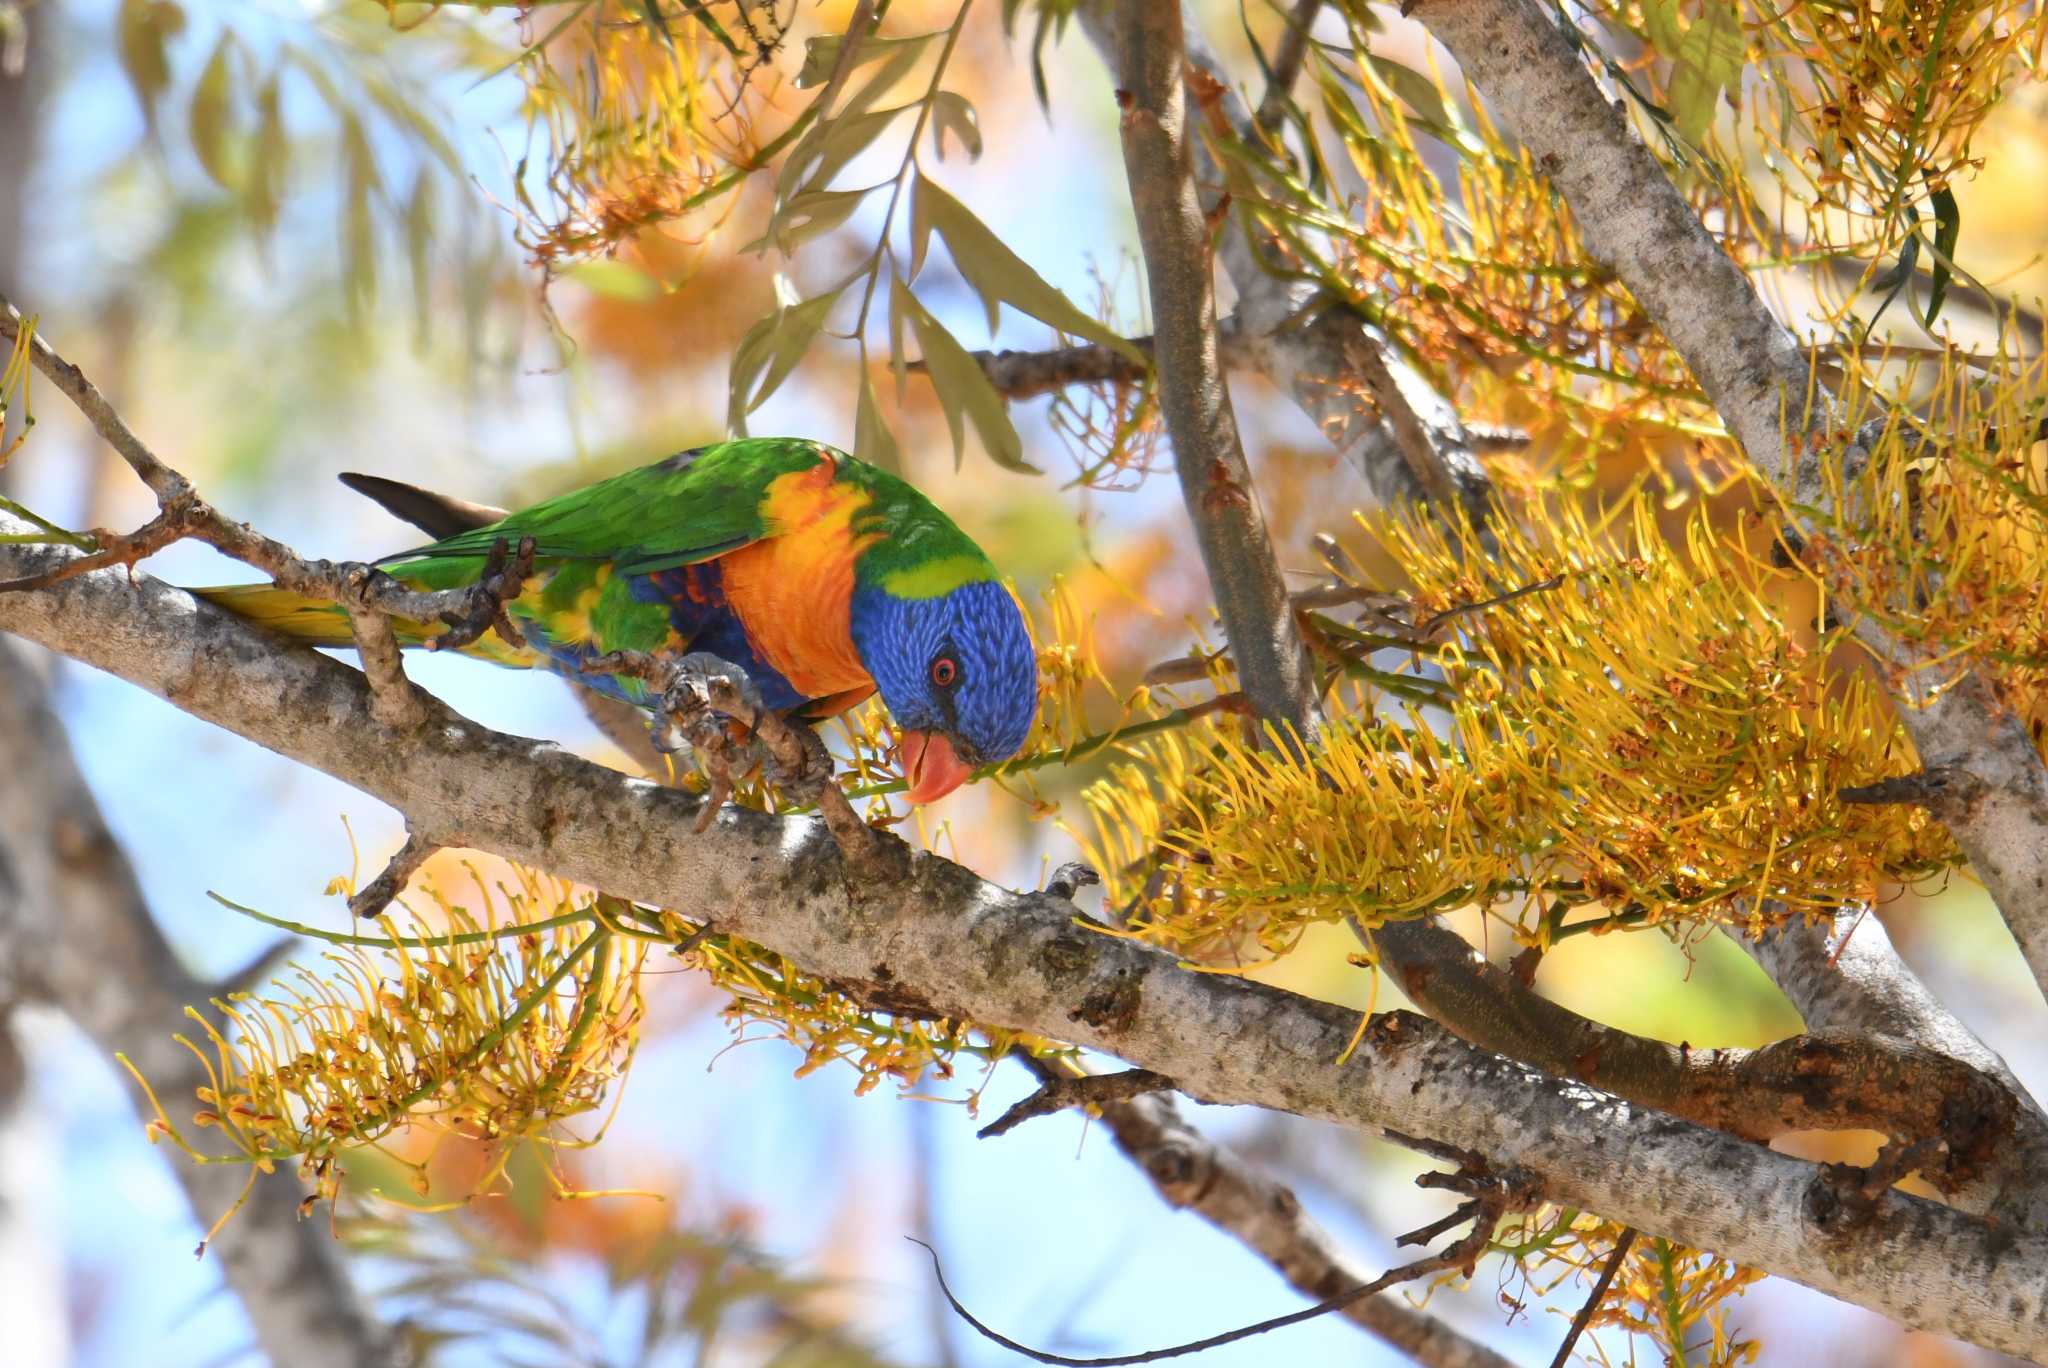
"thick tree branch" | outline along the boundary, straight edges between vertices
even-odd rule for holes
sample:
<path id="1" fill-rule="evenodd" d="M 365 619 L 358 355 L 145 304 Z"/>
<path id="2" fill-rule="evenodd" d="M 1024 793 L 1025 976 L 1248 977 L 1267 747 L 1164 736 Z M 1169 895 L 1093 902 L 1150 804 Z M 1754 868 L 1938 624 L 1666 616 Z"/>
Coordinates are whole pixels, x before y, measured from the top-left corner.
<path id="1" fill-rule="evenodd" d="M 1265 528 L 1220 366 L 1207 223 L 1196 194 L 1179 6 L 1145 0 L 1119 0 L 1115 13 L 1120 131 L 1155 323 L 1155 355 L 1161 403 L 1186 505 L 1226 628 L 1242 687 L 1266 720 L 1307 741 L 1318 731 L 1314 673 L 1287 604 L 1287 592 Z"/>
<path id="2" fill-rule="evenodd" d="M 2032 1229 L 2048 1229 L 2048 1187 L 2040 1179 L 2048 1170 L 2048 1117 L 2000 1056 L 1949 1011 L 1903 963 L 1878 917 L 1867 908 L 1845 908 L 1837 917 L 1831 936 L 1826 925 L 1781 915 L 1760 938 L 1734 937 L 1800 1012 L 1807 1031 L 1822 1034 L 1853 1031 L 1945 1055 L 1998 1082 L 2019 1104 L 2014 1134 L 1993 1168 L 1979 1181 L 1988 1191 L 1975 1203 L 1999 1220 Z"/>
<path id="3" fill-rule="evenodd" d="M 188 1097 L 206 1078 L 172 1036 L 187 1027 L 184 1008 L 206 1000 L 210 988 L 184 971 L 148 913 L 140 887 L 79 773 L 46 692 L 16 643 L 0 641 L 0 857 L 22 887 L 13 924 L 0 927 L 1 972 L 27 993 L 65 1012 L 103 1051 L 125 1051 L 162 1086 Z M 377 1322 L 351 1285 L 340 1251 L 324 1224 L 298 1218 L 304 1190 L 287 1170 L 259 1178 L 240 1214 L 207 1248 L 250 1317 L 258 1342 L 271 1362 L 318 1368 L 362 1368 L 399 1361 L 391 1333 Z M 205 1227 L 233 1206 L 250 1175 L 245 1165 L 200 1166 L 170 1154 L 169 1166 Z"/>
<path id="4" fill-rule="evenodd" d="M 1318 1303 L 1367 1281 L 1370 1275 L 1348 1260 L 1288 1187 L 1266 1176 L 1236 1153 L 1210 1140 L 1183 1118 L 1171 1095 L 1155 1094 L 1102 1104 L 1101 1117 L 1121 1150 L 1145 1173 L 1168 1206 L 1190 1210 L 1259 1254 L 1296 1290 Z M 1350 1303 L 1339 1313 L 1398 1348 L 1426 1368 L 1511 1368 L 1508 1360 L 1430 1314 L 1411 1307 L 1398 1295 L 1381 1295 Z M 1025 1058 L 1026 1065 L 1048 1087 L 1071 1077 L 1047 1061 Z"/>
<path id="5" fill-rule="evenodd" d="M 1819 462 L 1829 443 L 1811 440 L 1830 424 L 1829 402 L 1813 385 L 1805 357 L 1789 331 L 1772 316 L 1749 279 L 1715 242 L 1538 0 L 1423 0 L 1411 7 L 1520 137 L 1568 204 L 1593 257 L 1615 273 L 1678 351 L 1752 461 L 1799 505 L 1822 506 L 1826 488 Z M 1902 719 L 1926 767 L 1952 769 L 1974 781 L 1974 796 L 1944 820 L 2008 922 L 2039 984 L 2048 990 L 2048 769 L 2021 721 L 2000 707 L 1983 679 L 1973 673 L 1933 697 L 1912 669 L 1910 654 L 1867 621 L 1856 634 L 1881 662 L 1903 666 Z"/>
<path id="6" fill-rule="evenodd" d="M 1552 1198 L 1822 1289 L 1902 1321 L 2018 1354 L 2048 1357 L 2048 1239 L 1893 1192 L 1868 1214 L 1831 1203 L 1821 1169 L 1477 1050 L 1424 1019 L 1400 1012 L 1377 1020 L 1346 1058 L 1358 1022 L 1353 1012 L 1238 979 L 1183 970 L 1170 955 L 1077 925 L 1069 902 L 996 888 L 961 868 L 884 838 L 888 877 L 851 877 L 820 821 L 726 808 L 706 833 L 691 835 L 696 800 L 532 742 L 489 731 L 429 700 L 429 725 L 396 738 L 376 728 L 362 674 L 313 652 L 296 649 L 154 578 L 104 570 L 46 590 L 0 597 L 0 626 L 124 678 L 250 740 L 322 770 L 402 810 L 425 840 L 477 848 L 646 903 L 694 910 L 830 979 L 879 988 L 930 1013 L 1059 1036 L 1166 1074 L 1198 1099 L 1266 1106 L 1367 1130 L 1398 1129 L 1462 1146 L 1534 1172 Z M 34 573 L 76 553 L 60 547 L 0 547 L 0 573 Z"/>
<path id="7" fill-rule="evenodd" d="M 1813 1034 L 1777 1041 L 1757 1049 L 1694 1049 L 1636 1035 L 1591 1020 L 1539 995 L 1487 960 L 1458 935 L 1430 921 L 1382 925 L 1365 936 L 1412 1001 L 1474 1044 L 1523 1061 L 1558 1077 L 1592 1084 L 1626 1099 L 1759 1143 L 1796 1130 L 1872 1128 L 1903 1144 L 1930 1138 L 1946 1146 L 1924 1175 L 1965 1209 L 2035 1219 L 2012 1202 L 2037 1184 L 2039 1171 L 2023 1161 L 2037 1157 L 2044 1133 L 2038 1116 L 2002 1067 L 1995 1075 L 1954 1056 L 1935 1043 L 1851 1035 L 1855 1022 L 1812 1025 Z"/>

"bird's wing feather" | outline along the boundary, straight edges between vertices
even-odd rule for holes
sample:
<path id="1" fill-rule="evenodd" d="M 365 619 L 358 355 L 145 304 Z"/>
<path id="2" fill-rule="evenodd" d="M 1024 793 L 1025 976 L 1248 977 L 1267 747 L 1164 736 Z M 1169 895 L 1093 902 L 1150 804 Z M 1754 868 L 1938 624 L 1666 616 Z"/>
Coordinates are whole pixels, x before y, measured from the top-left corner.
<path id="1" fill-rule="evenodd" d="M 783 439 L 744 439 L 691 450 L 654 465 L 632 470 L 390 559 L 385 563 L 404 578 L 437 579 L 440 566 L 470 565 L 502 538 L 513 544 L 531 535 L 539 559 L 610 561 L 618 574 L 640 575 L 714 559 L 773 533 L 762 506 L 766 487 L 780 475 L 816 466 L 822 453 L 815 443 Z"/>

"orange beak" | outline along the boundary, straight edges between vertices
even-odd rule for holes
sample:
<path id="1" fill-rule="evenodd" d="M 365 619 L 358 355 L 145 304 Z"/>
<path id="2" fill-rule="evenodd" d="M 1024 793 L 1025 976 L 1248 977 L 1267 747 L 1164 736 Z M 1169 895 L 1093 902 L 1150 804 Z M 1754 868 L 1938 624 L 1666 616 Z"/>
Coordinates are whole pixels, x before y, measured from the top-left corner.
<path id="1" fill-rule="evenodd" d="M 910 785 L 906 796 L 912 804 L 921 805 L 934 802 L 955 790 L 971 776 L 972 771 L 960 758 L 949 740 L 939 733 L 926 731 L 905 731 L 898 734 L 897 748 L 900 763 Z"/>

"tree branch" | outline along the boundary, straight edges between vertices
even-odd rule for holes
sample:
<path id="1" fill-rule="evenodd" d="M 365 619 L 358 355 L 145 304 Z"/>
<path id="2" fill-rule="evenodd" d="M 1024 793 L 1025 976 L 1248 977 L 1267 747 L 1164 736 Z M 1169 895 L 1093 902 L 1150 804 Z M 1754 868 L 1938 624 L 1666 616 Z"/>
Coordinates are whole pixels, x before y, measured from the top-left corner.
<path id="1" fill-rule="evenodd" d="M 1831 421 L 1825 394 L 1812 390 L 1806 359 L 1788 330 L 1772 316 L 1748 278 L 1711 237 L 1653 156 L 1590 74 L 1548 10 L 1534 0 L 1422 0 L 1411 7 L 1516 132 L 1568 204 L 1594 258 L 1614 271 L 1683 358 L 1754 464 L 1801 506 L 1825 505 L 1825 482 L 1818 462 L 1829 444 L 1813 440 Z M 1905 668 L 1901 719 L 1928 769 L 1951 768 L 1975 783 L 1975 794 L 1944 820 L 2009 924 L 2039 984 L 2048 992 L 2048 769 L 2021 721 L 1999 706 L 1984 679 L 1973 673 L 1935 695 Z M 1909 653 L 1867 621 L 1855 633 L 1881 662 L 1912 665 Z"/>
<path id="2" fill-rule="evenodd" d="M 1120 133 L 1155 321 L 1155 354 L 1161 401 L 1187 510 L 1224 620 L 1244 691 L 1267 721 L 1309 742 L 1318 730 L 1314 672 L 1287 605 L 1287 592 L 1264 525 L 1219 363 L 1207 223 L 1196 195 L 1179 5 L 1118 0 L 1115 13 Z"/>
<path id="3" fill-rule="evenodd" d="M 70 1017 L 103 1051 L 125 1050 L 154 1077 L 188 1096 L 206 1077 L 171 1037 L 186 1027 L 185 1006 L 206 1000 L 208 987 L 184 971 L 147 911 L 141 888 L 80 775 L 44 688 L 15 642 L 0 640 L 0 811 L 0 860 L 24 886 L 13 924 L 0 929 L 0 953 L 7 975 Z M 392 1336 L 361 1301 L 325 1224 L 300 1220 L 301 1186 L 287 1170 L 259 1178 L 241 1212 L 207 1248 L 249 1316 L 258 1342 L 271 1362 L 317 1368 L 362 1368 L 399 1361 Z M 234 1205 L 250 1175 L 243 1166 L 200 1166 L 173 1155 L 168 1164 L 203 1227 Z"/>
<path id="4" fill-rule="evenodd" d="M 1854 1023 L 1809 1026 L 1816 1033 L 1777 1041 L 1757 1049 L 1694 1049 L 1644 1037 L 1590 1020 L 1536 993 L 1484 958 L 1461 937 L 1431 921 L 1392 922 L 1362 934 L 1416 1005 L 1476 1045 L 1714 1129 L 1761 1143 L 1796 1130 L 1872 1128 L 1902 1143 L 1934 1138 L 1947 1148 L 1924 1175 L 1965 1209 L 2019 1214 L 2006 1199 L 2033 1186 L 2039 1172 L 2024 1162 L 2038 1154 L 2043 1134 L 2038 1117 L 2005 1071 L 1992 1074 L 1921 1041 L 1865 1038 L 1846 1033 Z"/>
<path id="5" fill-rule="evenodd" d="M 2016 1354 L 2048 1354 L 2048 1239 L 1898 1193 L 1880 1196 L 1875 1219 L 1847 1221 L 1828 1203 L 1807 1204 L 1824 1178 L 1818 1167 L 1630 1104 L 1473 1048 L 1425 1019 L 1399 1012 L 1377 1019 L 1347 1055 L 1358 1027 L 1355 1013 L 1237 978 L 1184 971 L 1171 955 L 1078 925 L 1066 901 L 998 889 L 959 867 L 881 836 L 888 877 L 851 876 L 819 820 L 725 808 L 705 834 L 690 835 L 696 799 L 567 755 L 554 746 L 491 732 L 428 699 L 429 725 L 395 737 L 376 728 L 363 675 L 321 655 L 292 647 L 154 578 L 106 569 L 46 590 L 0 597 L 0 626 L 127 679 L 193 714 L 340 779 L 403 811 L 424 840 L 476 848 L 651 905 L 715 909 L 719 930 L 763 944 L 822 976 L 854 985 L 887 985 L 892 998 L 938 1015 L 1065 1038 L 1172 1076 L 1184 1092 L 1204 1100 L 1266 1106 L 1370 1131 L 1396 1127 L 1531 1169 L 1554 1199 L 1824 1290 L 1905 1322 Z M 35 573 L 78 553 L 59 547 L 0 546 L 0 573 Z"/>
<path id="6" fill-rule="evenodd" d="M 1032 351 L 976 351 L 969 353 L 998 392 L 1011 401 L 1031 398 L 1074 385 L 1113 382 L 1128 384 L 1143 382 L 1151 373 L 1150 366 L 1139 363 L 1123 352 L 1097 343 Z M 1253 366 L 1255 353 L 1231 316 L 1219 321 L 1217 335 L 1220 362 L 1226 370 Z M 1154 346 L 1152 335 L 1129 338 L 1131 344 L 1149 357 Z M 927 373 L 926 363 L 920 359 L 906 363 L 910 373 Z"/>
<path id="7" fill-rule="evenodd" d="M 1305 1212 L 1293 1190 L 1265 1175 L 1229 1148 L 1213 1142 L 1184 1119 L 1171 1096 L 1152 1094 L 1101 1105 L 1101 1118 L 1122 1152 L 1148 1176 L 1162 1200 L 1172 1207 L 1191 1210 L 1265 1259 L 1296 1290 L 1317 1303 L 1367 1281 L 1368 1276 L 1340 1252 L 1327 1232 Z M 1510 1368 L 1510 1361 L 1397 1296 L 1375 1296 L 1345 1305 L 1340 1313 L 1428 1368 Z M 1048 1061 L 1019 1056 L 1047 1087 L 1072 1078 Z"/>

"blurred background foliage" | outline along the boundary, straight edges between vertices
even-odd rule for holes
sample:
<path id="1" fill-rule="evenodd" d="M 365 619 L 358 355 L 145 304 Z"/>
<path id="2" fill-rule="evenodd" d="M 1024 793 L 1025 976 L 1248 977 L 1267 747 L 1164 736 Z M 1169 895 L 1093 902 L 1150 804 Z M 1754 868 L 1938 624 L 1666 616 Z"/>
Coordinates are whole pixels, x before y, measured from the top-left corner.
<path id="1" fill-rule="evenodd" d="M 1170 481 L 1148 385 L 1114 381 L 1005 405 L 968 352 L 1119 339 L 1146 331 L 1108 79 L 1060 5 L 893 0 L 882 34 L 839 67 L 853 4 L 284 5 L 191 0 L 0 3 L 0 283 L 92 372 L 154 446 L 229 509 L 313 555 L 363 557 L 411 539 L 331 479 L 364 468 L 502 504 L 530 500 L 736 428 L 820 437 L 899 467 L 957 515 L 1036 604 L 1059 582 L 1053 647 L 1088 643 L 1059 742 L 1128 716 L 1149 669 L 1203 641 L 1210 604 Z M 977 1147 L 968 1116 L 1026 1091 L 979 1040 L 901 1041 L 899 1024 L 782 1009 L 829 992 L 744 947 L 706 943 L 635 971 L 632 1033 L 587 1051 L 571 998 L 555 1028 L 597 1111 L 518 1144 L 414 1124 L 352 1151 L 334 1218 L 389 1315 L 444 1362 L 997 1363 L 1000 1354 L 949 1325 L 903 1233 L 931 1239 L 988 1320 L 1078 1353 L 1166 1343 L 1281 1303 L 1271 1272 L 1216 1235 L 1184 1233 L 1106 1143 L 1067 1117 Z M 1610 79 L 1713 227 L 1809 340 L 1841 345 L 1847 388 L 1930 396 L 2039 351 L 2048 104 L 2034 7 L 1973 1 L 1591 0 L 1573 7 Z M 1541 179 L 1391 7 L 1327 5 L 1290 116 L 1265 143 L 1218 146 L 1236 212 L 1268 235 L 1281 266 L 1370 318 L 1473 419 L 1528 434 L 1495 477 L 1567 522 L 1583 497 L 1632 498 L 1639 544 L 1731 537 L 1750 496 L 1723 485 L 1732 451 L 1677 358 L 1585 250 Z M 404 837 L 394 814 L 101 679 L 66 670 L 63 702 L 85 762 L 183 954 L 213 972 L 244 962 L 271 933 L 204 897 L 208 890 L 299 924 L 342 925 L 322 886 L 355 863 L 372 870 Z M 0 1181 L 42 1215 L 55 1278 L 5 1293 L 12 1311 L 52 1318 L 80 1363 L 217 1363 L 246 1354 L 247 1330 L 208 1266 L 185 1259 L 199 1233 L 132 1120 L 128 1080 L 53 1024 L 36 1037 L 34 1119 L 53 1189 L 19 1159 Z M 1970 1355 L 1774 1282 L 1729 1302 L 1746 1275 L 1654 1242 L 1630 1256 L 1628 1315 L 1586 1346 L 1617 1359 L 1686 1343 L 1694 1356 L 1948 1363 Z M 1557 937 L 1536 976 L 1549 996 L 1620 1028 L 1697 1045 L 1760 1045 L 1799 1023 L 1740 952 L 1678 915 L 1641 934 Z M 1899 829 L 1810 900 L 1866 891 L 1914 968 L 2037 1087 L 2048 1067 L 2024 1023 L 2032 989 L 1994 912 L 1924 831 Z M 1306 584 L 1329 579 L 1328 533 L 1360 579 L 1454 602 L 1473 586 L 1453 547 L 1385 519 L 1286 396 L 1238 376 L 1239 413 L 1284 565 Z M 1277 1168 L 1372 1263 L 1434 1209 L 1406 1188 L 1414 1157 L 1286 1118 L 1218 1113 L 1203 1122 Z M 1108 754 L 951 799 L 925 836 L 987 876 L 1024 887 L 1099 835 L 1079 792 L 1109 771 Z M 1267 958 L 1258 977 L 1359 1008 L 1401 1005 L 1344 928 L 1287 892 L 1224 928 L 1148 912 L 1146 933 L 1222 964 Z M 1518 1357 L 1547 1355 L 1614 1230 L 1550 1212 L 1511 1270 L 1436 1292 L 1430 1306 Z M 146 500 L 55 403 L 8 489 L 67 527 L 132 525 Z M 554 684 L 434 659 L 414 674 L 474 717 L 626 764 Z M 489 864 L 476 885 L 522 889 L 510 923 L 578 912 L 560 955 L 607 930 L 575 990 L 614 993 L 634 921 Z M 1455 678 L 1508 674 L 1555 632 L 1614 625 L 1614 599 L 1491 619 Z M 1254 95 L 1292 6 L 1195 7 Z M 1393 1358 L 1333 1321 L 1214 1355 L 1214 1362 Z M 1504 959 L 1531 930 L 1467 909 L 1451 919 Z M 179 546 L 152 568 L 189 583 L 224 577 L 210 552 Z M 1627 611 L 1673 626 L 1673 560 Z M 1781 676 L 1789 717 L 1835 665 L 1806 660 Z M 1867 1159 L 1873 1141 L 1835 1134 L 1787 1146 L 1828 1159 Z M 547 1060 L 505 1061 L 552 1103 L 564 1085 Z M 1815 618 L 1813 589 L 1775 584 L 1783 619 Z M 1446 878 L 1410 901 L 1461 904 L 1481 881 Z M 845 1057 L 860 1087 L 791 1075 Z M 1727 837 L 1730 878 L 1754 876 L 1755 851 Z M 1586 902 L 1644 892 L 1628 869 Z M 1169 736 L 1134 783 L 1173 771 Z M 448 1062 L 474 1065 L 475 1034 L 448 1043 Z M 1931 613 L 1923 628 L 1945 642 L 1965 624 Z M 443 856 L 433 887 L 472 886 Z M 1531 577 L 1557 546 L 1521 547 Z"/>

